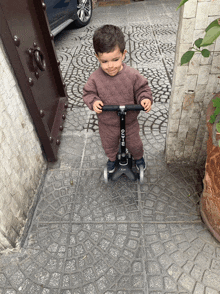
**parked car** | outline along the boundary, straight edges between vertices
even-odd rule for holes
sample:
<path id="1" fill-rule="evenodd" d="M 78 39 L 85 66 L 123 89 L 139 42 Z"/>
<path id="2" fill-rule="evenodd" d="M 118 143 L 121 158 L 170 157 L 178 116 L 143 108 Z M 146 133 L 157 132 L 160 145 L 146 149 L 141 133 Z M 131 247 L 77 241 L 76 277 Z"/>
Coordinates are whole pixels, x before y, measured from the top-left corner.
<path id="1" fill-rule="evenodd" d="M 82 27 L 88 24 L 89 23 L 92 16 L 92 0 L 45 0 L 46 7 L 47 7 L 46 11 L 48 16 L 49 23 L 51 28 L 51 30 L 54 36 L 56 35 L 72 22 L 74 22 L 75 26 L 78 27 Z"/>

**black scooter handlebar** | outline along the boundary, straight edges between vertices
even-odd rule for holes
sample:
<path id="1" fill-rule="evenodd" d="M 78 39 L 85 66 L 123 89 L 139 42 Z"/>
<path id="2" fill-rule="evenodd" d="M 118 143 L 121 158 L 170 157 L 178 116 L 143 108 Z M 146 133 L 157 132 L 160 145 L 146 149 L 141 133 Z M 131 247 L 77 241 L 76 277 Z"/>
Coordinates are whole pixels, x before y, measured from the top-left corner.
<path id="1" fill-rule="evenodd" d="M 128 111 L 136 111 L 145 110 L 143 109 L 145 108 L 140 105 L 139 105 L 133 104 L 135 105 L 127 105 L 123 106 L 115 105 L 105 105 L 102 107 L 102 111 L 117 111 L 121 110 Z"/>
<path id="2" fill-rule="evenodd" d="M 140 105 L 126 105 L 125 108 L 126 106 L 126 110 L 137 111 L 145 110 L 144 109 L 144 107 Z"/>
<path id="3" fill-rule="evenodd" d="M 118 105 L 105 105 L 102 107 L 102 111 L 118 111 L 120 109 Z"/>

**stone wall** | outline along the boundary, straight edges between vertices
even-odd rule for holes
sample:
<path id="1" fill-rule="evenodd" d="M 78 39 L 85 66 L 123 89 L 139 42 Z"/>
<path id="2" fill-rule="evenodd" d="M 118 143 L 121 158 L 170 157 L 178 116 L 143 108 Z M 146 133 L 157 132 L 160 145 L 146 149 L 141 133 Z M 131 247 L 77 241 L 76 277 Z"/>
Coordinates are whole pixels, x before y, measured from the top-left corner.
<path id="1" fill-rule="evenodd" d="M 32 120 L 28 112 L 18 85 L 9 61 L 5 52 L 1 39 L 0 40 L 0 130 L 0 219 L 0 250 L 14 247 L 23 230 L 27 218 L 28 212 L 32 206 L 35 195 L 43 173 L 46 167 L 46 163 L 43 156 L 39 140 L 34 129 Z"/>
<path id="2" fill-rule="evenodd" d="M 206 112 L 207 106 L 214 93 L 220 91 L 220 38 L 212 45 L 206 48 L 210 50 L 211 54 L 209 58 L 204 58 L 201 54 L 196 53 L 190 63 L 182 66 L 180 64 L 180 60 L 182 56 L 193 44 L 196 39 L 204 37 L 206 28 L 210 22 L 220 17 L 220 5 L 219 0 L 190 0 L 181 8 L 180 15 L 180 19 L 177 37 L 177 41 L 171 97 L 169 109 L 169 115 L 166 144 L 166 157 L 167 163 L 177 163 L 200 166 L 204 164 L 206 156 L 206 146 L 208 134 L 206 127 Z"/>

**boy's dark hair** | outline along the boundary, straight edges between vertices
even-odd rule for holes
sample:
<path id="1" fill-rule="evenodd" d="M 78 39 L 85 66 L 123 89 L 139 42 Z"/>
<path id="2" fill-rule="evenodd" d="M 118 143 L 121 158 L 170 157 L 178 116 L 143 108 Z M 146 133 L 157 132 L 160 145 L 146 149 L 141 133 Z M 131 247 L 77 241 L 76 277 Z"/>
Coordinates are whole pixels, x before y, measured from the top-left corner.
<path id="1" fill-rule="evenodd" d="M 101 53 L 108 53 L 114 51 L 115 47 L 118 46 L 120 50 L 121 53 L 123 53 L 125 49 L 125 43 L 124 36 L 120 28 L 116 26 L 112 25 L 104 25 L 96 30 L 93 37 L 93 46 L 96 54 Z"/>

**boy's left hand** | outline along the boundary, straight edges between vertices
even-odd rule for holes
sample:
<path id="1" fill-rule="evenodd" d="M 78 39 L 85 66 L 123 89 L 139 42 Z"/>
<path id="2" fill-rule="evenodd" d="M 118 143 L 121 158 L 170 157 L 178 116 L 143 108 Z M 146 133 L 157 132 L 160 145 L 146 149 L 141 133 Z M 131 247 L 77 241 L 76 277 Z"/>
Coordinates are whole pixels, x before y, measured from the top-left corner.
<path id="1" fill-rule="evenodd" d="M 141 101 L 141 105 L 143 106 L 146 113 L 150 111 L 151 109 L 151 104 L 152 106 L 151 101 L 150 99 L 144 99 Z"/>

